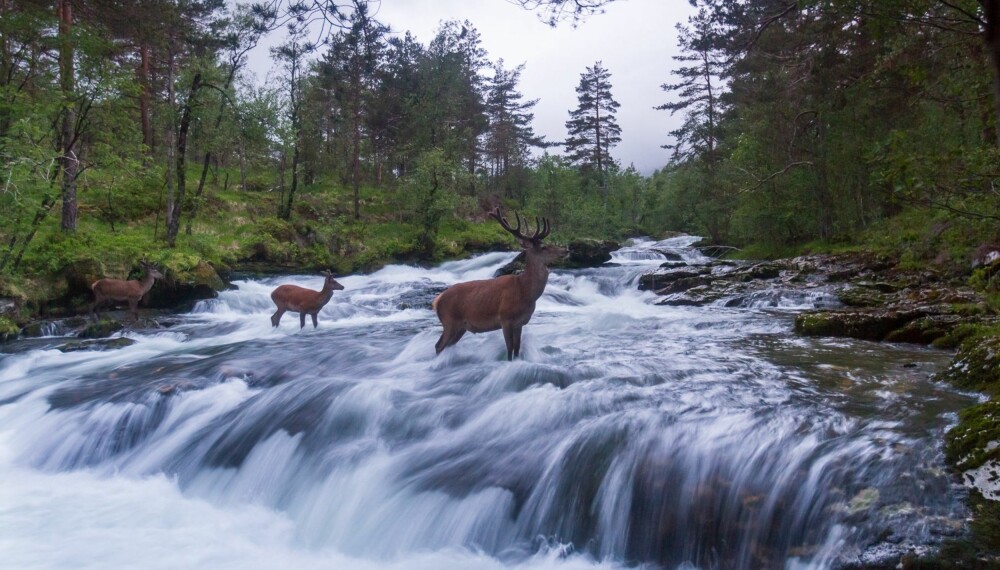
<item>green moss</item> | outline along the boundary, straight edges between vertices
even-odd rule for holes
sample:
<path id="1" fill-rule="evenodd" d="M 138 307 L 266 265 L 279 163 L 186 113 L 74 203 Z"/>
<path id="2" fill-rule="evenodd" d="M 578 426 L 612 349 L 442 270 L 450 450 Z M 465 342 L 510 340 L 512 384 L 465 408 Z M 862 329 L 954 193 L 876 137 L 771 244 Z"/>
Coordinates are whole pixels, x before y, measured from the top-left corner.
<path id="1" fill-rule="evenodd" d="M 1000 332 L 997 328 L 978 325 L 960 325 L 952 335 L 963 337 L 959 347 L 959 351 L 949 368 L 940 374 L 941 378 L 963 388 L 986 392 L 995 395 L 1000 394 Z"/>
<path id="2" fill-rule="evenodd" d="M 852 311 L 820 311 L 802 313 L 796 316 L 795 323 L 795 333 L 805 336 L 818 336 L 845 337 L 866 340 L 880 341 L 913 319 L 913 315 L 892 311 L 857 312 Z"/>
<path id="3" fill-rule="evenodd" d="M 18 336 L 20 330 L 14 321 L 7 317 L 0 316 L 0 342 L 12 340 Z"/>
<path id="4" fill-rule="evenodd" d="M 969 407 L 961 411 L 959 424 L 947 433 L 945 450 L 947 459 L 961 471 L 978 468 L 987 461 L 1000 459 L 1000 445 L 991 445 L 995 443 L 1000 444 L 1000 402 L 990 401 Z"/>

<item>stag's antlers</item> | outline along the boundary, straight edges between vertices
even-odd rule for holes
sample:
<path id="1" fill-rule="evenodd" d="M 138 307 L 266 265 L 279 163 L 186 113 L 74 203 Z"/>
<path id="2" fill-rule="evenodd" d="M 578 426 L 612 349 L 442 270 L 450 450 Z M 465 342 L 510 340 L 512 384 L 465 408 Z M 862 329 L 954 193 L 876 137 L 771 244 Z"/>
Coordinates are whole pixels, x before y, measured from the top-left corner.
<path id="1" fill-rule="evenodd" d="M 496 207 L 489 215 L 498 221 L 504 229 L 520 240 L 525 240 L 538 243 L 550 234 L 551 229 L 548 220 L 544 217 L 540 218 L 536 216 L 536 225 L 535 230 L 531 236 L 524 235 L 521 231 L 522 221 L 517 211 L 515 210 L 516 227 L 512 228 L 508 221 L 503 215 L 500 208 Z"/>

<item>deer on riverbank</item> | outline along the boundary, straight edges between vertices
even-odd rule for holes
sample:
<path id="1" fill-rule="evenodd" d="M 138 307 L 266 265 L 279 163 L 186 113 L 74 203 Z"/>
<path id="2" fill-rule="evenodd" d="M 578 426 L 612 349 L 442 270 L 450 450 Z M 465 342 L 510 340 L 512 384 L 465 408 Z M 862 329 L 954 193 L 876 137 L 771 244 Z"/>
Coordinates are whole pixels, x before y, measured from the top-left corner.
<path id="1" fill-rule="evenodd" d="M 155 265 L 144 260 L 139 263 L 145 271 L 144 277 L 139 280 L 127 280 L 104 278 L 92 283 L 91 288 L 95 299 L 89 309 L 95 320 L 98 320 L 97 308 L 108 301 L 119 302 L 128 302 L 129 308 L 133 315 L 134 320 L 138 321 L 138 304 L 141 299 L 152 287 L 156 279 L 164 277 Z"/>
<path id="2" fill-rule="evenodd" d="M 522 327 L 528 323 L 534 311 L 537 299 L 543 294 L 549 273 L 547 264 L 565 255 L 567 250 L 562 247 L 542 244 L 542 240 L 549 235 L 551 229 L 547 218 L 535 219 L 535 231 L 529 236 L 521 232 L 522 221 L 520 215 L 515 211 L 516 227 L 512 227 L 497 207 L 490 215 L 499 222 L 502 227 L 516 238 L 525 251 L 525 269 L 521 274 L 501 276 L 493 279 L 472 281 L 451 286 L 434 299 L 432 306 L 444 329 L 435 347 L 438 354 L 447 347 L 457 343 L 466 332 L 479 333 L 502 329 L 506 346 L 508 360 L 519 356 Z"/>
<path id="3" fill-rule="evenodd" d="M 278 327 L 281 318 L 286 311 L 298 312 L 300 317 L 300 329 L 305 327 L 306 314 L 311 316 L 314 329 L 318 326 L 318 313 L 332 298 L 333 291 L 344 289 L 343 285 L 337 282 L 330 271 L 322 271 L 325 278 L 323 288 L 317 291 L 289 284 L 279 286 L 271 293 L 271 297 L 277 307 L 276 312 L 272 315 L 271 320 L 273 327 Z"/>

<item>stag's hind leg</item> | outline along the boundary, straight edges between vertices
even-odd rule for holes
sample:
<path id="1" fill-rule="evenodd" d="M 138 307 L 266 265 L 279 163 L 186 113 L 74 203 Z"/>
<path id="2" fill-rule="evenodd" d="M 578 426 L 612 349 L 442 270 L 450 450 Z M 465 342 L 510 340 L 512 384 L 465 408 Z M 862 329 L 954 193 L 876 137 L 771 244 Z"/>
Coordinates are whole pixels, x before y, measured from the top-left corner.
<path id="1" fill-rule="evenodd" d="M 300 320 L 300 329 L 304 328 L 306 320 L 306 316 L 307 314 L 303 312 L 299 312 Z"/>
<path id="2" fill-rule="evenodd" d="M 104 302 L 100 299 L 96 299 L 90 306 L 90 313 L 92 316 L 95 323 L 99 321 L 99 315 L 96 309 L 101 306 Z"/>
<path id="3" fill-rule="evenodd" d="M 452 329 L 450 330 L 446 328 L 435 345 L 436 353 L 439 354 L 447 347 L 456 344 L 462 337 L 466 331 L 464 328 Z"/>

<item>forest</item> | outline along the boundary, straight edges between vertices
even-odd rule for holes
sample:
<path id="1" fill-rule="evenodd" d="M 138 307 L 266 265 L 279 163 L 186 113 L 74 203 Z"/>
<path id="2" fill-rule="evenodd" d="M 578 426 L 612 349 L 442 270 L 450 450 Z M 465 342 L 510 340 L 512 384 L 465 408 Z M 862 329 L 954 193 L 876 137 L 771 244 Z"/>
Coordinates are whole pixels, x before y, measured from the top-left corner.
<path id="1" fill-rule="evenodd" d="M 490 59 L 473 22 L 445 20 L 427 44 L 376 20 L 369 2 L 112 0 L 105 2 L 5 0 L 0 3 L 0 278 L 7 291 L 41 291 L 68 266 L 86 264 L 93 273 L 127 273 L 144 256 L 180 271 L 204 261 L 221 270 L 256 263 L 353 272 L 389 261 L 433 261 L 502 246 L 505 235 L 483 219 L 497 205 L 549 216 L 555 241 L 690 232 L 757 258 L 854 247 L 890 250 L 909 261 L 967 267 L 972 248 L 997 239 L 999 17 L 996 2 L 921 0 L 692 1 L 697 13 L 678 27 L 681 51 L 675 75 L 663 77 L 661 111 L 683 118 L 682 126 L 662 136 L 671 160 L 647 177 L 611 154 L 621 138 L 614 72 L 598 61 L 580 72 L 576 107 L 567 111 L 565 140 L 545 140 L 533 131 L 533 96 L 518 89 L 523 64 Z M 611 2 L 521 1 L 553 25 L 570 25 L 607 7 Z M 247 74 L 248 57 L 269 36 L 283 38 L 270 54 L 282 80 L 259 84 Z"/>
<path id="2" fill-rule="evenodd" d="M 670 0 L 685 14 L 646 111 L 673 121 L 654 145 L 664 164 L 642 172 L 622 150 L 634 141 L 620 122 L 637 76 L 613 61 L 615 37 L 570 76 L 578 81 L 559 117 L 564 133 L 541 135 L 540 95 L 527 88 L 533 63 L 491 55 L 476 22 L 443 13 L 436 31 L 424 38 L 380 18 L 381 7 L 400 0 L 0 0 L 0 480 L 3 560 L 15 568 L 638 568 L 998 568 L 1000 553 L 1000 0 Z M 475 0 L 529 13 L 537 25 L 573 28 L 610 14 L 623 0 Z M 584 264 L 573 260 L 580 247 L 600 251 Z"/>

